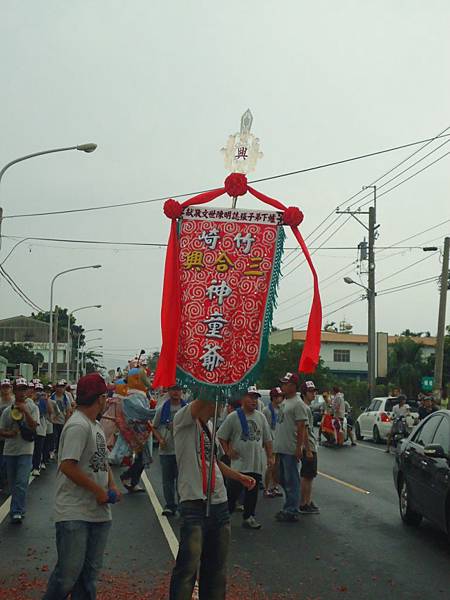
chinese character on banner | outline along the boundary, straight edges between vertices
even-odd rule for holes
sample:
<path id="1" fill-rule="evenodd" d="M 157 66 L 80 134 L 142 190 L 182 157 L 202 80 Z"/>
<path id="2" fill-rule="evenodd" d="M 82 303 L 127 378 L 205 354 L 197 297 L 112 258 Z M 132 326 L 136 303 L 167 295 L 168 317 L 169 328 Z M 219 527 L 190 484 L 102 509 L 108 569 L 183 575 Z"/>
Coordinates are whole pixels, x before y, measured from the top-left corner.
<path id="1" fill-rule="evenodd" d="M 204 256 L 202 251 L 192 251 L 186 258 L 184 265 L 185 269 L 189 270 L 190 269 L 194 269 L 198 271 L 202 270 L 205 266 L 203 260 Z"/>
<path id="2" fill-rule="evenodd" d="M 206 351 L 200 358 L 203 366 L 206 370 L 210 372 L 216 370 L 226 360 L 219 353 L 220 347 L 217 345 L 211 344 L 207 344 L 203 347 Z"/>
<path id="3" fill-rule="evenodd" d="M 242 249 L 244 254 L 249 254 L 252 248 L 252 246 L 255 240 L 249 232 L 244 236 L 239 232 L 234 239 L 237 249 Z"/>
<path id="4" fill-rule="evenodd" d="M 217 243 L 220 238 L 218 229 L 215 228 L 208 231 L 204 230 L 200 236 L 199 235 L 199 240 L 204 242 L 208 246 L 210 250 L 216 250 Z"/>
<path id="5" fill-rule="evenodd" d="M 223 303 L 225 298 L 229 296 L 232 292 L 232 290 L 223 279 L 220 284 L 215 280 L 213 280 L 211 285 L 206 289 L 206 294 L 210 300 L 216 298 L 220 307 Z"/>
<path id="6" fill-rule="evenodd" d="M 214 264 L 216 266 L 216 270 L 220 273 L 224 273 L 228 271 L 230 268 L 234 267 L 234 262 L 230 259 L 226 253 L 227 252 L 221 252 L 216 260 Z"/>
<path id="7" fill-rule="evenodd" d="M 249 276 L 254 276 L 259 277 L 264 275 L 264 273 L 260 268 L 263 259 L 264 258 L 255 256 L 249 258 L 249 263 L 247 268 L 244 272 L 244 275 Z"/>
<path id="8" fill-rule="evenodd" d="M 228 322 L 223 316 L 223 314 L 216 310 L 207 319 L 202 322 L 207 325 L 208 331 L 205 336 L 207 337 L 221 339 L 223 338 L 221 332 L 223 328 Z"/>

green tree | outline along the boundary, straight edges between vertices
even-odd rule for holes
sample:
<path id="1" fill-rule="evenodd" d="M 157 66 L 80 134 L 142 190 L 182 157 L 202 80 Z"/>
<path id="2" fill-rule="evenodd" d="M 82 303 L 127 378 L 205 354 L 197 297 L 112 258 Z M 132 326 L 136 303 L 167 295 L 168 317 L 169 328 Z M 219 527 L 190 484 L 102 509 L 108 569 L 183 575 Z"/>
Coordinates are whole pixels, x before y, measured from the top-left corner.
<path id="1" fill-rule="evenodd" d="M 100 359 L 102 355 L 94 350 L 95 351 L 90 351 L 86 352 L 85 356 L 86 362 L 86 373 L 89 373 L 105 369 L 105 366 L 100 363 Z"/>
<path id="2" fill-rule="evenodd" d="M 32 364 L 34 372 L 38 370 L 38 365 L 43 363 L 44 357 L 39 353 L 33 352 L 30 344 L 11 344 L 4 344 L 0 345 L 0 355 L 4 356 L 8 361 L 10 363 L 14 364 L 25 363 Z"/>
<path id="3" fill-rule="evenodd" d="M 426 331 L 414 332 L 409 329 L 405 329 L 401 334 L 401 336 L 410 337 L 431 337 L 431 335 L 430 331 Z"/>
<path id="4" fill-rule="evenodd" d="M 446 326 L 446 334 L 444 340 L 444 350 L 443 373 L 443 385 L 447 387 L 450 383 L 450 326 Z M 427 369 L 428 367 L 428 374 L 434 374 L 435 362 L 435 356 L 434 354 L 428 358 Z"/>
<path id="5" fill-rule="evenodd" d="M 85 340 L 84 329 L 81 325 L 76 325 L 76 318 L 71 314 L 70 322 L 72 345 L 72 356 L 76 356 L 78 337 L 80 334 L 80 346 L 82 346 Z M 58 312 L 58 342 L 66 342 L 67 335 L 68 315 L 68 309 L 59 307 Z M 48 323 L 50 322 L 50 314 L 49 310 L 44 312 L 32 313 L 31 317 L 37 320 Z"/>
<path id="6" fill-rule="evenodd" d="M 288 372 L 297 373 L 302 346 L 299 342 L 294 341 L 289 343 L 280 345 L 271 345 L 269 351 L 263 364 L 258 379 L 258 384 L 261 389 L 269 389 L 278 385 L 279 378 Z M 312 379 L 320 390 L 333 384 L 333 380 L 328 369 L 323 366 L 323 362 L 321 360 L 315 374 L 302 376 L 302 380 Z"/>
<path id="7" fill-rule="evenodd" d="M 423 356 L 423 346 L 406 337 L 405 339 L 400 339 L 390 347 L 388 364 L 389 366 L 388 373 L 389 381 L 394 384 L 399 386 L 406 395 L 411 397 L 415 396 L 420 392 L 421 386 L 421 377 L 430 374 L 429 369 L 429 365 Z"/>

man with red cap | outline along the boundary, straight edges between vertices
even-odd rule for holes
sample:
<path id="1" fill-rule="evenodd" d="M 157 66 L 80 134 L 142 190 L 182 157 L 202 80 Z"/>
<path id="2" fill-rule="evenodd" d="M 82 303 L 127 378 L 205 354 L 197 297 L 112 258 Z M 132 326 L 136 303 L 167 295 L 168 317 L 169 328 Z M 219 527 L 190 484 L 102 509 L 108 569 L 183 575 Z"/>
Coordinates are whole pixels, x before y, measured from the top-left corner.
<path id="1" fill-rule="evenodd" d="M 106 383 L 99 373 L 90 373 L 79 380 L 77 388 L 77 408 L 65 425 L 60 438 L 56 484 L 55 513 L 56 539 L 58 558 L 56 566 L 50 577 L 43 600 L 61 600 L 71 595 L 72 599 L 95 599 L 97 577 L 101 567 L 111 522 L 111 509 L 109 504 L 121 499 L 108 464 L 106 439 L 102 428 L 96 417 L 102 413 L 106 405 L 107 391 Z"/>
<path id="2" fill-rule="evenodd" d="M 297 374 L 287 373 L 280 380 L 281 388 L 285 399 L 281 405 L 275 432 L 274 445 L 274 450 L 278 458 L 280 481 L 285 493 L 285 502 L 283 508 L 276 516 L 277 521 L 290 522 L 297 522 L 300 500 L 300 484 L 299 463 L 302 459 L 307 433 L 306 426 L 308 419 L 306 406 L 297 393 L 299 378 Z"/>

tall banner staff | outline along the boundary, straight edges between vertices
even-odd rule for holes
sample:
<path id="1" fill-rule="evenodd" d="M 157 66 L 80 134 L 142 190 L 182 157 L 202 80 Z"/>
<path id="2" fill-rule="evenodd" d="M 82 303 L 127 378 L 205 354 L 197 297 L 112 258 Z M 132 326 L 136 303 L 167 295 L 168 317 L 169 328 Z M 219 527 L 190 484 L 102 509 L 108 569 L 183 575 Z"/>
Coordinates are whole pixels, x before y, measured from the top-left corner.
<path id="1" fill-rule="evenodd" d="M 247 174 L 254 170 L 258 159 L 262 157 L 259 147 L 259 139 L 251 133 L 253 117 L 249 109 L 242 115 L 240 132 L 230 136 L 224 149 L 225 167 L 230 173 L 222 187 L 198 195 L 181 203 L 169 198 L 164 205 L 164 213 L 172 221 L 166 256 L 161 314 L 162 346 L 154 381 L 154 387 L 169 387 L 177 381 L 187 385 L 195 391 L 195 397 L 216 402 L 212 436 L 215 441 L 219 405 L 230 395 L 255 382 L 262 362 L 267 354 L 279 280 L 285 235 L 283 226 L 289 226 L 298 242 L 310 269 L 313 280 L 313 297 L 306 338 L 299 363 L 299 372 L 313 373 L 319 363 L 322 314 L 318 278 L 307 247 L 299 230 L 304 215 L 297 206 L 287 206 L 248 185 Z M 237 199 L 248 193 L 272 209 L 249 210 L 237 207 Z M 207 505 L 209 510 L 214 483 L 213 472 L 214 457 L 212 448 L 207 480 Z M 227 193 L 232 199 L 232 209 L 202 206 Z"/>

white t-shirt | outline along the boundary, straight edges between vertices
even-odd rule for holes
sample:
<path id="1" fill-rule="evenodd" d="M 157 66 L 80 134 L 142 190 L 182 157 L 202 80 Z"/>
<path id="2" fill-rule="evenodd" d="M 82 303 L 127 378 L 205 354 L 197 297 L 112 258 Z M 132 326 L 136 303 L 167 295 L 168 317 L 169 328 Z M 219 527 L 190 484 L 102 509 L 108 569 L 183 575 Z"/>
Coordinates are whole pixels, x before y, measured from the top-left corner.
<path id="1" fill-rule="evenodd" d="M 75 460 L 82 471 L 104 489 L 108 489 L 108 460 L 106 440 L 103 430 L 98 421 L 93 421 L 77 409 L 64 426 L 61 436 L 58 454 L 58 468 L 63 460 Z M 102 522 L 111 520 L 111 509 L 109 504 L 98 505 L 92 492 L 74 483 L 58 469 L 56 479 L 55 522 L 78 520 L 90 522 Z"/>
<path id="2" fill-rule="evenodd" d="M 13 420 L 11 416 L 11 410 L 13 403 L 2 412 L 0 420 L 0 429 L 13 430 L 17 430 L 17 435 L 12 438 L 3 438 L 5 439 L 3 455 L 7 456 L 32 455 L 34 451 L 34 441 L 28 441 L 24 440 L 20 432 L 18 422 Z M 38 408 L 31 399 L 26 399 L 25 402 L 26 407 L 32 418 L 37 424 L 40 421 L 39 410 Z"/>
<path id="3" fill-rule="evenodd" d="M 275 432 L 274 445 L 273 449 L 275 453 L 279 453 L 291 455 L 295 455 L 297 447 L 297 424 L 302 421 L 307 422 L 308 420 L 307 407 L 298 394 L 290 399 L 285 399 L 281 404 L 279 409 L 277 426 Z"/>
<path id="4" fill-rule="evenodd" d="M 408 415 L 410 411 L 410 407 L 406 404 L 401 407 L 399 406 L 401 405 L 395 404 L 392 410 L 393 415 L 397 418 L 401 416 L 406 416 Z"/>
<path id="5" fill-rule="evenodd" d="M 333 401 L 333 406 L 334 416 L 338 418 L 343 419 L 345 416 L 345 409 L 346 411 L 344 395 L 343 394 L 339 392 L 334 396 Z"/>
<path id="6" fill-rule="evenodd" d="M 206 473 L 206 478 L 209 471 L 209 464 L 211 453 L 211 444 L 199 421 L 192 417 L 192 405 L 189 404 L 178 411 L 174 417 L 173 428 L 176 458 L 178 467 L 178 492 L 181 502 L 191 500 L 206 500 L 206 495 L 203 488 L 204 469 Z M 211 504 L 219 504 L 227 502 L 227 495 L 222 474 L 215 460 L 215 487 L 211 499 Z M 205 448 L 205 463 L 202 467 L 201 441 L 203 437 Z"/>
<path id="7" fill-rule="evenodd" d="M 260 411 L 256 410 L 250 415 L 245 415 L 248 425 L 249 431 L 248 438 L 244 435 L 238 413 L 235 411 L 229 414 L 217 432 L 217 437 L 231 443 L 232 447 L 240 456 L 236 459 L 232 459 L 231 464 L 232 468 L 243 473 L 252 473 L 263 474 L 264 444 L 272 440 L 270 430 L 265 416 Z"/>
<path id="8" fill-rule="evenodd" d="M 276 424 L 278 420 L 279 408 L 278 406 L 275 406 L 271 403 L 270 405 L 265 407 L 262 412 L 266 418 L 271 434 L 272 440 L 273 440 L 275 436 Z M 272 412 L 270 408 L 271 405 L 272 405 L 274 412 L 274 417 L 275 415 L 274 423 L 272 417 Z"/>
<path id="9" fill-rule="evenodd" d="M 165 405 L 164 402 L 156 411 L 153 423 L 154 428 L 157 429 L 166 443 L 165 448 L 159 447 L 159 455 L 175 455 L 175 449 L 173 435 L 173 420 L 176 413 L 182 408 L 180 404 L 170 404 L 170 421 L 167 423 L 161 423 L 161 414 Z"/>

